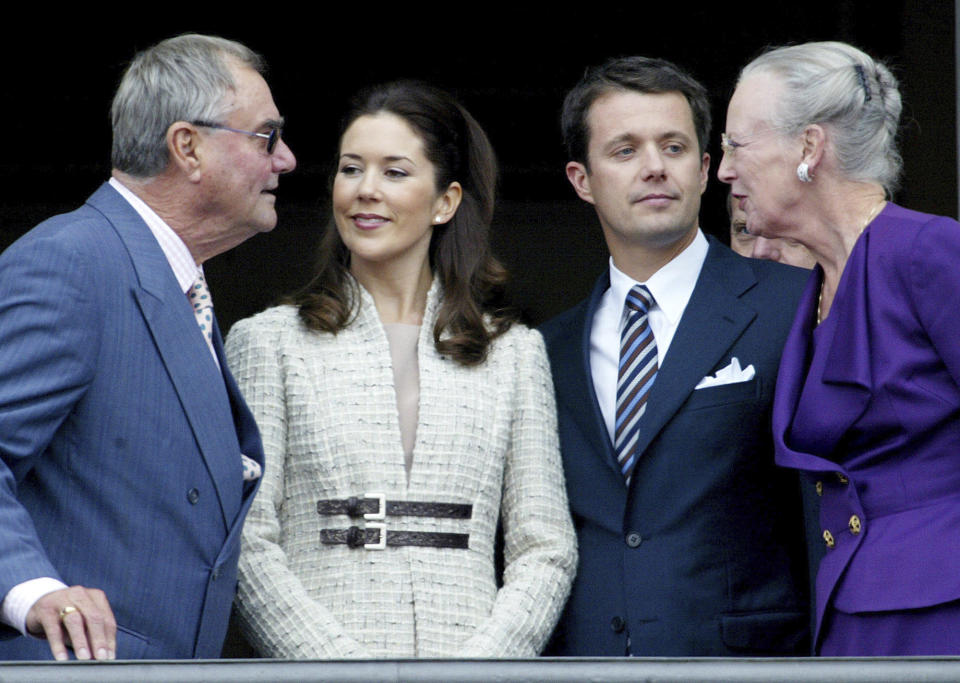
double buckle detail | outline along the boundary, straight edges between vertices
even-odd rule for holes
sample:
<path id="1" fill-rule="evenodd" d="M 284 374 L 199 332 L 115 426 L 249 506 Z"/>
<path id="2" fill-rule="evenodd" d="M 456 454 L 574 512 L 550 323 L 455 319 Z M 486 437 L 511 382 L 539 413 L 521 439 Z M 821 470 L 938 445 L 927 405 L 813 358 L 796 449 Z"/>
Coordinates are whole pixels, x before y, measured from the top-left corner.
<path id="1" fill-rule="evenodd" d="M 345 544 L 352 548 L 362 548 L 370 550 L 383 550 L 388 546 L 411 546 L 457 548 L 468 548 L 469 534 L 427 531 L 387 530 L 386 516 L 397 516 L 430 517 L 448 519 L 469 520 L 472 514 L 472 505 L 465 503 L 446 503 L 425 501 L 387 500 L 385 493 L 370 492 L 361 496 L 351 496 L 345 499 L 322 499 L 317 501 L 317 513 L 322 516 L 335 515 L 345 515 L 357 521 L 362 515 L 364 527 L 353 525 L 345 529 L 320 529 L 321 543 L 329 545 Z M 366 542 L 376 538 L 378 542 Z"/>
<path id="2" fill-rule="evenodd" d="M 378 508 L 376 512 L 363 514 L 364 520 L 385 520 L 386 512 L 386 497 L 384 493 L 376 492 L 365 493 L 364 498 L 371 499 L 376 499 L 378 502 Z M 364 544 L 364 548 L 370 550 L 384 550 L 386 547 L 386 536 L 387 534 L 385 521 L 378 522 L 372 521 L 368 521 L 365 525 L 366 529 L 379 529 L 379 541 L 375 543 L 368 543 Z"/>

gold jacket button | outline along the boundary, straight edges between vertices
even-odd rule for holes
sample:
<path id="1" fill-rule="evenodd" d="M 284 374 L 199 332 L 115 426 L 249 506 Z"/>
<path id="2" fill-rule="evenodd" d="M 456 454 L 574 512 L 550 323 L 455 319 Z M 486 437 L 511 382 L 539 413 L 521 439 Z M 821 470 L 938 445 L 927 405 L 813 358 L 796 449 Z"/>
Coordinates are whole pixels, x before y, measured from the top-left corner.
<path id="1" fill-rule="evenodd" d="M 817 481 L 815 484 L 815 489 L 818 496 L 822 496 L 823 494 L 823 485 L 822 481 Z"/>
<path id="2" fill-rule="evenodd" d="M 844 485 L 848 483 L 848 478 L 841 473 L 837 473 L 837 477 L 840 484 L 844 484 Z"/>
<path id="3" fill-rule="evenodd" d="M 826 544 L 827 548 L 831 548 L 835 546 L 835 542 L 833 536 L 829 530 L 823 530 L 823 538 Z"/>
<path id="4" fill-rule="evenodd" d="M 860 518 L 856 515 L 852 515 L 848 523 L 849 528 L 852 534 L 856 535 L 860 533 L 862 527 Z"/>

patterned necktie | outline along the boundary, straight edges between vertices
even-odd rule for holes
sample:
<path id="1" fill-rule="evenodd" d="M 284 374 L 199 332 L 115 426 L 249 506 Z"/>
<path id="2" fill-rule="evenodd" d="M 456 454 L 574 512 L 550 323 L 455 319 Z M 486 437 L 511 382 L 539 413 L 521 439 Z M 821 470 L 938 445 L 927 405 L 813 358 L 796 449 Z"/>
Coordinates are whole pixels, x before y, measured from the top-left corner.
<path id="1" fill-rule="evenodd" d="M 212 351 L 213 349 L 213 340 L 212 336 L 213 322 L 213 308 L 212 301 L 208 287 L 203 274 L 201 273 L 190 288 L 188 297 L 193 308 L 197 323 Z"/>
<path id="2" fill-rule="evenodd" d="M 637 456 L 635 449 L 639 432 L 638 424 L 645 410 L 647 401 L 658 370 L 657 346 L 648 319 L 648 312 L 654 301 L 652 295 L 644 285 L 635 285 L 627 295 L 624 312 L 625 321 L 621 333 L 620 358 L 619 364 L 614 445 L 619 465 L 628 486 Z"/>

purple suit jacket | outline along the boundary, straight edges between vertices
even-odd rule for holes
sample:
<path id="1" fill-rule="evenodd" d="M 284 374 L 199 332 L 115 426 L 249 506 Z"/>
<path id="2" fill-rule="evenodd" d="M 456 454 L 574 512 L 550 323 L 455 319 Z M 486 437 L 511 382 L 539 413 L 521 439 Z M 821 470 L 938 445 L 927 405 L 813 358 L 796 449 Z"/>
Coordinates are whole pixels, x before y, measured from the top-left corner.
<path id="1" fill-rule="evenodd" d="M 960 598 L 960 224 L 951 219 L 923 214 L 889 204 L 862 234 L 850 255 L 828 318 L 814 331 L 821 272 L 818 266 L 808 283 L 782 356 L 773 409 L 773 426 L 778 464 L 811 472 L 822 495 L 820 519 L 827 547 L 816 580 L 816 636 L 818 640 L 825 613 L 833 608 L 847 613 L 886 611 L 931 606 Z"/>

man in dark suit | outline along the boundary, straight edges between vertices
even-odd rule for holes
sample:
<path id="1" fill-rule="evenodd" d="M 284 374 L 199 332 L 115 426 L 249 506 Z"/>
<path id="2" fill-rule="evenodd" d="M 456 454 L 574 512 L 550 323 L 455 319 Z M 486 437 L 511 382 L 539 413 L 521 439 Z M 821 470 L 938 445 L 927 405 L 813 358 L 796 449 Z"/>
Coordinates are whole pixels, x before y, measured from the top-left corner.
<path id="1" fill-rule="evenodd" d="M 261 58 L 239 43 L 206 36 L 186 35 L 163 42 L 136 56 L 125 74 L 113 102 L 113 175 L 79 210 L 44 221 L 0 256 L 0 578 L 1 659 L 68 658 L 68 645 L 79 659 L 217 657 L 221 650 L 235 589 L 240 528 L 259 481 L 263 452 L 256 426 L 227 368 L 201 265 L 205 260 L 276 224 L 273 192 L 280 174 L 294 169 L 295 159 L 280 137 L 282 121 L 263 76 Z"/>
<path id="2" fill-rule="evenodd" d="M 774 466 L 770 428 L 770 406 L 781 351 L 806 273 L 774 263 L 742 258 L 699 230 L 698 211 L 708 172 L 709 105 L 704 87 L 674 65 L 662 60 L 633 57 L 612 61 L 589 72 L 565 99 L 562 122 L 570 160 L 566 173 L 578 196 L 595 206 L 611 260 L 588 299 L 543 326 L 557 394 L 561 447 L 580 552 L 578 576 L 548 653 L 566 655 L 688 656 L 802 654 L 808 650 L 807 582 L 798 485 L 795 476 Z"/>

